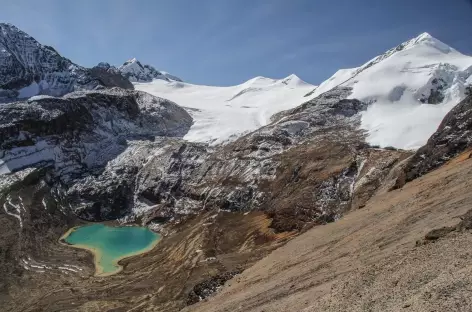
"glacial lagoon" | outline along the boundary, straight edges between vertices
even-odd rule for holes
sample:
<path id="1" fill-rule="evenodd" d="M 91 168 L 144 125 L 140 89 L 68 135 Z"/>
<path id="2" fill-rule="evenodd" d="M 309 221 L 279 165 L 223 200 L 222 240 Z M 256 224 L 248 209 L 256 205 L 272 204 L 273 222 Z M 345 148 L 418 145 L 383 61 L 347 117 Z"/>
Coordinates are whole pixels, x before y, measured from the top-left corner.
<path id="1" fill-rule="evenodd" d="M 119 260 L 135 255 L 141 254 L 151 250 L 156 245 L 160 238 L 159 234 L 153 232 L 147 228 L 135 226 L 117 227 L 108 226 L 103 224 L 91 224 L 77 227 L 71 229 L 61 237 L 60 242 L 69 246 L 89 250 L 94 254 L 96 273 L 97 276 L 105 276 L 115 274 L 122 270 L 122 267 L 118 264 Z"/>

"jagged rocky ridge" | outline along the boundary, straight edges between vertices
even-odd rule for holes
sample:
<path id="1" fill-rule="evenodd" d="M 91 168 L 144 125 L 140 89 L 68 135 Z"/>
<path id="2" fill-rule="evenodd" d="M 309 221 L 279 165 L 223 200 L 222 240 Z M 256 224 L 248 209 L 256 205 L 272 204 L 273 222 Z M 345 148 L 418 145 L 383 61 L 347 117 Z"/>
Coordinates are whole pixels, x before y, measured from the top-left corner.
<path id="1" fill-rule="evenodd" d="M 119 87 L 127 89 L 133 89 L 132 84 L 117 72 L 102 70 L 98 68 L 88 69 L 74 63 L 61 55 L 52 47 L 40 44 L 35 39 L 11 24 L 0 23 L 0 101 L 10 101 L 16 98 L 26 98 L 36 95 L 43 95 L 60 96 L 74 91 L 95 89 L 99 87 Z"/>
<path id="2" fill-rule="evenodd" d="M 1 157 L 0 170 L 3 174 L 29 167 L 48 167 L 53 168 L 51 172 L 60 182 L 69 185 L 76 179 L 103 170 L 103 166 L 123 152 L 132 141 L 153 140 L 156 136 L 181 137 L 187 132 L 193 120 L 186 111 L 172 102 L 152 96 L 143 92 L 118 89 L 110 89 L 101 91 L 77 92 L 69 94 L 63 98 L 41 97 L 34 97 L 27 101 L 0 105 L 0 135 L 1 139 L 0 152 Z M 119 204 L 119 194 L 108 194 L 112 197 L 105 199 Z M 113 209 L 112 204 L 105 209 Z"/>

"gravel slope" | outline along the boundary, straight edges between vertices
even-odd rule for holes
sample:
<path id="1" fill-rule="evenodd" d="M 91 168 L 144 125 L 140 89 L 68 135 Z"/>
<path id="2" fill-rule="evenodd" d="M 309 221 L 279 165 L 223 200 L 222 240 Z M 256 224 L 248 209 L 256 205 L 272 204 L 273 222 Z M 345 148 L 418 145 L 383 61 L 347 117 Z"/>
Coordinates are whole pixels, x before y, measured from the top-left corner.
<path id="1" fill-rule="evenodd" d="M 472 253 L 470 249 L 472 236 L 468 230 L 453 231 L 435 241 L 424 239 L 426 234 L 435 229 L 466 222 L 460 219 L 472 206 L 471 182 L 472 172 L 472 159 L 461 155 L 454 160 L 437 170 L 406 185 L 401 189 L 378 195 L 369 201 L 365 208 L 352 212 L 337 222 L 314 228 L 278 249 L 229 282 L 219 294 L 208 301 L 189 307 L 186 311 L 366 311 L 472 311 L 472 306 Z"/>

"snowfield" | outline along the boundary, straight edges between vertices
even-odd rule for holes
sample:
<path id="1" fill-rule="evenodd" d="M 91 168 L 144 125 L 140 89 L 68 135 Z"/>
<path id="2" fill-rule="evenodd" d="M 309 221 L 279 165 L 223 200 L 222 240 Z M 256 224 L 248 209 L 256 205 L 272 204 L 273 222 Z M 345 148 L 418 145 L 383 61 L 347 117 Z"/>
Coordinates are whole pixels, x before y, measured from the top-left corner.
<path id="1" fill-rule="evenodd" d="M 172 101 L 186 108 L 194 119 L 194 123 L 189 132 L 183 139 L 195 142 L 206 142 L 215 145 L 231 141 L 246 133 L 257 129 L 269 123 L 272 114 L 295 107 L 307 101 L 313 97 L 304 97 L 309 91 L 313 90 L 314 86 L 303 81 L 295 75 L 291 75 L 283 79 L 277 80 L 261 77 L 257 77 L 239 85 L 227 87 L 204 86 L 175 81 L 168 82 L 163 80 L 155 80 L 149 83 L 135 83 L 135 88 Z"/>
<path id="2" fill-rule="evenodd" d="M 337 86 L 345 86 L 354 88 L 350 98 L 355 98 L 368 103 L 372 103 L 362 117 L 362 127 L 369 132 L 368 142 L 374 145 L 389 146 L 406 149 L 416 149 L 425 144 L 427 140 L 434 132 L 443 118 L 464 97 L 465 85 L 472 83 L 472 57 L 464 55 L 424 32 L 419 36 L 398 46 L 375 58 L 358 68 L 340 70 L 329 79 L 321 84 L 313 93 L 316 96 Z M 434 102 L 429 105 L 428 101 Z"/>

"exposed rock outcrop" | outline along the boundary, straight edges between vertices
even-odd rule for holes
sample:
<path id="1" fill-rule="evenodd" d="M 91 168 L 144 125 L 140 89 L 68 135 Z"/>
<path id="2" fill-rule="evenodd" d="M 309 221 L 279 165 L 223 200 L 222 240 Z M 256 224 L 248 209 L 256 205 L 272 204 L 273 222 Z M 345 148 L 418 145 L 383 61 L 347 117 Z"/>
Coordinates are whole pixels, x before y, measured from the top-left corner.
<path id="1" fill-rule="evenodd" d="M 116 68 L 112 67 L 106 68 L 99 66 L 95 66 L 89 70 L 90 74 L 98 80 L 101 85 L 107 88 L 118 87 L 125 89 L 133 90 L 134 88 L 133 84 L 119 72 Z"/>
<path id="2" fill-rule="evenodd" d="M 446 116 L 435 133 L 431 136 L 426 145 L 419 149 L 408 164 L 406 168 L 406 180 L 410 181 L 435 169 L 454 157 L 463 152 L 469 150 L 472 144 L 472 95 L 470 95 L 451 110 Z"/>

